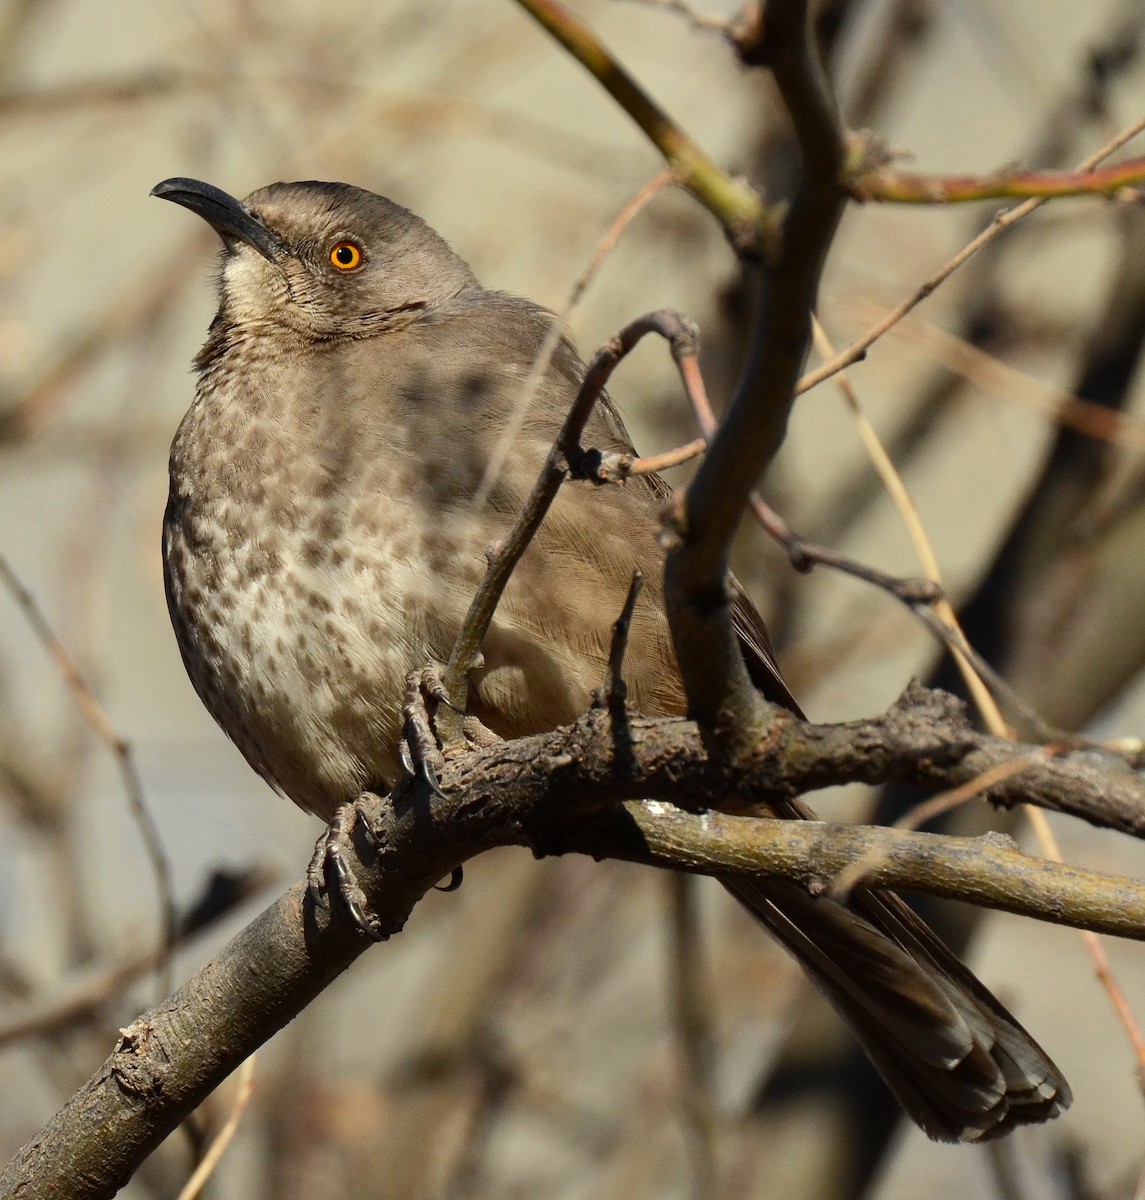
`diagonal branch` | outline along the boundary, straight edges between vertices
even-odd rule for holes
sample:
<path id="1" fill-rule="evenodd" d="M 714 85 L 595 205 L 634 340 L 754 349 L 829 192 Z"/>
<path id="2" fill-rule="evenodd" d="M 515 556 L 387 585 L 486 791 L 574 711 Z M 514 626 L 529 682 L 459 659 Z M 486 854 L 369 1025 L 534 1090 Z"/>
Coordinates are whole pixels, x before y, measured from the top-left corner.
<path id="1" fill-rule="evenodd" d="M 844 368 L 863 359 L 870 347 L 895 325 L 932 294 L 952 274 L 979 251 L 1003 232 L 1049 202 L 1049 198 L 1038 196 L 1025 201 L 1013 208 L 1000 211 L 990 224 L 944 264 L 911 295 L 859 338 L 829 361 L 806 373 L 797 385 L 799 394 L 806 392 Z M 1125 128 L 1076 167 L 1079 172 L 1090 170 L 1130 140 L 1145 131 L 1145 116 Z"/>
<path id="2" fill-rule="evenodd" d="M 473 668 L 503 592 L 515 568 L 536 533 L 569 472 L 581 456 L 580 440 L 588 419 L 619 362 L 649 333 L 657 333 L 669 342 L 676 364 L 696 358 L 699 336 L 691 320 L 667 309 L 646 314 L 627 325 L 600 348 L 589 364 L 583 382 L 530 495 L 506 539 L 491 552 L 489 567 L 476 593 L 453 646 L 443 681 L 451 706 L 438 711 L 437 731 L 448 745 L 463 741 L 462 716 L 466 707 L 468 672 Z"/>
<path id="3" fill-rule="evenodd" d="M 774 240 L 782 210 L 781 206 L 765 206 L 759 195 L 749 185 L 726 174 L 642 89 L 587 26 L 557 0 L 516 0 L 519 4 L 594 76 L 655 145 L 682 184 L 718 218 L 738 252 L 758 257 Z"/>

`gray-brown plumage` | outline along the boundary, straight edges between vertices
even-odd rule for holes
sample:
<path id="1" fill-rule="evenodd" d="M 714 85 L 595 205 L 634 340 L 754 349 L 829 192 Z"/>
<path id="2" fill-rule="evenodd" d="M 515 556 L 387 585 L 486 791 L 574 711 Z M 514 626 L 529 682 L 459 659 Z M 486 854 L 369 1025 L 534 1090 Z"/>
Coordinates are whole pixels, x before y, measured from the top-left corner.
<path id="1" fill-rule="evenodd" d="M 428 660 L 443 660 L 486 565 L 484 548 L 509 530 L 582 377 L 583 366 L 569 342 L 560 345 L 504 468 L 480 508 L 472 501 L 553 318 L 526 300 L 482 288 L 464 262 L 418 217 L 386 199 L 343 184 L 271 184 L 240 202 L 204 183 L 173 178 L 153 191 L 202 215 L 224 239 L 220 309 L 197 361 L 198 393 L 174 440 L 164 535 L 165 578 L 172 621 L 189 675 L 207 707 L 257 771 L 275 788 L 323 819 L 365 790 L 386 789 L 398 778 L 403 678 Z M 1067 1083 L 1037 1044 L 896 896 L 858 890 L 846 907 L 781 880 L 725 884 L 794 953 L 854 1031 L 908 1112 L 935 1139 L 973 1141 L 1056 1116 L 1071 1100 Z M 565 485 L 508 586 L 483 649 L 485 663 L 474 679 L 472 710 L 494 733 L 513 738 L 576 719 L 603 675 L 611 626 L 636 565 L 648 579 L 631 634 L 625 672 L 634 702 L 650 714 L 679 713 L 684 705 L 659 589 L 656 484 L 636 479 L 619 488 Z M 798 711 L 770 654 L 759 616 L 742 600 L 736 616 L 753 677 L 769 699 Z M 614 409 L 605 402 L 590 422 L 585 444 L 626 451 L 630 442 Z M 811 810 L 793 801 L 777 815 L 809 818 Z"/>

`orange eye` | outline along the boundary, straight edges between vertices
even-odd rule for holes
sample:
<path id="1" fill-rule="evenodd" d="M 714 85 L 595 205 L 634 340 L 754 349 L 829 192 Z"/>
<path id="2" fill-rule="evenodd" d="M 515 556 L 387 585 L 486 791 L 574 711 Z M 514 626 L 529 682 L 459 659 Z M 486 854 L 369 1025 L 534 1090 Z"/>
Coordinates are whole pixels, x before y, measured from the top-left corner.
<path id="1" fill-rule="evenodd" d="M 349 271 L 357 267 L 362 262 L 362 251 L 355 243 L 343 240 L 337 243 L 332 249 L 329 256 L 330 261 L 338 270 Z"/>

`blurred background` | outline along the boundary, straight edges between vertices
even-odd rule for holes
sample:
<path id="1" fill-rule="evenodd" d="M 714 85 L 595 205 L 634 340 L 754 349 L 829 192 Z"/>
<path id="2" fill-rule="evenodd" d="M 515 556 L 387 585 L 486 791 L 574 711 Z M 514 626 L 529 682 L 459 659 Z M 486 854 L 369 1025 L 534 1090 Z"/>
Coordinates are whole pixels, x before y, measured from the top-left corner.
<path id="1" fill-rule="evenodd" d="M 304 869 L 318 828 L 256 779 L 192 694 L 167 623 L 158 554 L 168 443 L 194 391 L 189 366 L 213 312 L 214 236 L 191 216 L 147 197 L 161 178 L 194 175 L 240 196 L 274 179 L 342 179 L 392 196 L 436 225 L 486 282 L 560 308 L 624 201 L 661 169 L 658 156 L 621 111 L 511 0 L 190 0 L 171 6 L 132 0 L 4 0 L 0 5 L 0 783 L 0 1158 L 7 1159 L 109 1054 L 118 1030 L 163 992 L 148 964 L 163 931 L 163 905 L 134 805 L 147 805 L 187 928 L 172 968 L 177 983 Z M 502 852 L 471 863 L 459 893 L 428 896 L 401 937 L 372 951 L 258 1055 L 253 1102 L 209 1189 L 214 1197 L 880 1197 L 1138 1196 L 1145 1121 L 1130 1048 L 1076 935 L 1006 917 L 943 910 L 945 933 L 1014 1010 L 1070 1076 L 1077 1103 L 1063 1119 L 993 1150 L 933 1145 L 896 1115 L 793 966 L 716 887 L 685 887 L 645 869 Z M 912 491 L 972 640 L 1050 722 L 1105 737 L 1145 731 L 1145 597 L 1140 348 L 1145 322 L 1145 210 L 1131 197 L 1053 203 L 970 263 L 850 373 Z M 974 174 L 1014 164 L 1071 167 L 1140 115 L 1145 97 L 1145 12 L 1125 0 L 854 0 L 824 4 L 821 30 L 848 123 L 877 130 L 919 170 Z M 935 642 L 885 594 L 823 571 L 796 577 L 782 554 L 747 530 L 738 567 L 770 621 L 793 689 L 816 720 L 844 719 L 885 708 L 912 677 L 945 679 Z M 625 65 L 719 163 L 782 196 L 794 154 L 766 75 L 742 68 L 720 32 L 666 4 L 573 0 Z M 634 221 L 569 322 L 586 353 L 632 316 L 667 304 L 701 323 L 708 390 L 720 401 L 735 384 L 746 317 L 735 258 L 713 220 L 683 193 L 662 191 Z M 767 491 L 795 530 L 896 574 L 920 573 L 899 519 L 876 481 L 839 394 L 829 383 L 801 399 Z M 836 344 L 849 342 L 922 282 L 991 217 L 997 205 L 915 209 L 852 205 L 827 268 L 819 315 Z M 642 452 L 661 451 L 693 436 L 667 353 L 649 343 L 624 364 L 612 388 Z M 141 1169 L 124 1196 L 173 1196 L 232 1102 L 225 1087 Z M 1132 875 L 1145 868 L 1138 845 L 1064 820 L 1054 824 L 1071 861 Z M 814 801 L 833 816 L 891 815 L 911 798 L 846 789 Z M 1131 1006 L 1145 1012 L 1145 953 L 1127 942 L 1108 949 Z M 101 706 L 78 698 L 37 623 L 48 625 Z M 704 16 L 726 19 L 735 5 L 705 0 Z M 977 810 L 958 817 L 966 830 L 993 816 Z"/>

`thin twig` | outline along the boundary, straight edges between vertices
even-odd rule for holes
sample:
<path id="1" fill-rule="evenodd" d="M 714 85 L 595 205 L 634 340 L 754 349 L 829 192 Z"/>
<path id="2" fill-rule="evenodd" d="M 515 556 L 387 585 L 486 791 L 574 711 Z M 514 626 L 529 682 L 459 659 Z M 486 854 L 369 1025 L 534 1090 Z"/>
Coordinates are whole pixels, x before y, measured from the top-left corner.
<path id="1" fill-rule="evenodd" d="M 1038 198 L 1047 199 L 1091 195 L 1109 197 L 1122 190 L 1145 183 L 1145 159 L 1135 158 L 1102 169 L 1065 171 L 1015 171 L 983 176 L 965 176 L 911 173 L 885 167 L 869 171 L 859 170 L 848 176 L 847 183 L 858 200 L 908 204 L 948 204 L 1007 198 Z"/>
<path id="2" fill-rule="evenodd" d="M 941 588 L 942 580 L 938 563 L 914 503 L 870 422 L 867 418 L 846 375 L 840 371 L 837 380 L 838 387 L 851 413 L 866 451 L 905 526 L 926 577 Z M 1008 728 L 984 684 L 960 650 L 952 648 L 952 655 L 976 704 L 984 714 L 991 713 L 999 724 L 995 732 Z M 962 633 L 952 606 L 944 599 L 936 602 L 935 611 L 944 624 Z M 833 348 L 817 318 L 814 322 L 814 337 L 817 348 L 823 357 L 832 357 Z"/>
<path id="3" fill-rule="evenodd" d="M 837 385 L 851 413 L 865 449 L 884 487 L 898 511 L 927 578 L 939 592 L 934 602 L 913 603 L 907 595 L 891 592 L 910 606 L 917 617 L 944 641 L 961 673 L 973 699 L 988 721 L 995 718 L 994 732 L 1004 737 L 1008 727 L 990 692 L 1002 696 L 1044 740 L 1057 740 L 1064 736 L 1049 728 L 1044 721 L 993 669 L 970 645 L 963 632 L 952 605 L 946 599 L 939 565 L 913 500 L 868 418 L 847 375 L 841 370 L 836 377 Z M 835 351 L 817 318 L 814 322 L 814 339 L 821 355 L 830 358 Z"/>
<path id="4" fill-rule="evenodd" d="M 31 592 L 22 583 L 6 559 L 0 554 L 0 578 L 25 616 L 34 633 L 52 660 L 72 695 L 85 721 L 100 741 L 106 745 L 117 760 L 130 810 L 139 829 L 155 876 L 162 917 L 162 948 L 157 980 L 160 996 L 170 992 L 170 952 L 176 938 L 176 917 L 170 868 L 158 829 L 148 807 L 130 743 L 116 732 L 102 707 L 59 641 Z"/>
<path id="5" fill-rule="evenodd" d="M 236 1092 L 232 1106 L 226 1120 L 193 1173 L 179 1193 L 176 1200 L 195 1200 L 214 1171 L 233 1138 L 253 1092 L 253 1079 L 256 1054 L 251 1054 L 241 1065 L 236 1083 Z"/>
<path id="6" fill-rule="evenodd" d="M 606 673 L 605 684 L 606 699 L 610 709 L 623 708 L 627 693 L 627 686 L 623 677 L 623 666 L 633 613 L 643 585 L 643 573 L 636 567 L 633 574 L 622 610 L 614 624 Z"/>
<path id="7" fill-rule="evenodd" d="M 745 182 L 727 175 L 641 88 L 588 27 L 556 0 L 516 0 L 520 5 L 593 75 L 654 144 L 683 185 L 719 219 L 738 252 L 759 257 L 775 239 L 782 209 L 778 206 L 766 206 L 758 193 Z"/>
<path id="8" fill-rule="evenodd" d="M 805 373 L 796 386 L 796 394 L 802 394 L 864 357 L 868 349 L 899 321 L 919 304 L 970 258 L 1004 231 L 1025 218 L 1049 200 L 1041 198 L 1035 198 L 997 214 L 991 224 L 965 246 L 905 300 L 855 342 L 813 371 Z M 1077 167 L 1080 172 L 1095 166 L 1145 129 L 1145 117 L 1122 131 Z"/>
<path id="9" fill-rule="evenodd" d="M 1070 428 L 1087 436 L 1141 452 L 1145 450 L 1145 421 L 1101 404 L 1086 400 L 1026 373 L 966 340 L 917 315 L 905 319 L 893 329 L 892 335 L 921 348 L 947 368 L 978 388 L 1006 401 L 1036 412 L 1058 425 Z M 865 299 L 850 302 L 856 308 L 879 313 L 881 307 Z"/>
<path id="10" fill-rule="evenodd" d="M 942 596 L 941 586 L 925 579 L 892 576 L 828 548 L 809 541 L 792 532 L 782 517 L 771 508 L 756 490 L 749 495 L 749 509 L 761 528 L 786 551 L 793 567 L 802 573 L 817 565 L 823 565 L 877 586 L 912 607 L 932 604 Z M 706 437 L 669 454 L 678 456 L 682 450 L 703 444 L 716 433 L 717 423 L 697 364 L 689 364 L 686 380 L 686 389 L 695 417 Z"/>
<path id="11" fill-rule="evenodd" d="M 564 306 L 553 318 L 512 411 L 499 434 L 471 504 L 475 510 L 482 507 L 500 476 L 565 331 L 565 324 L 609 255 L 633 219 L 655 194 L 678 181 L 672 172 L 666 171 L 656 175 L 640 188 L 624 205 L 598 243 L 588 264 L 574 282 Z"/>
<path id="12" fill-rule="evenodd" d="M 1028 736 L 1044 743 L 1061 743 L 1077 747 L 1093 744 L 1078 735 L 1057 728 L 1049 724 L 967 640 L 960 626 L 951 626 L 943 616 L 927 605 L 916 605 L 911 607 L 915 616 L 933 635 L 944 643 L 953 657 L 957 654 L 962 656 L 979 680 L 985 684 L 995 699 L 1005 704 L 1006 708 L 1020 720 Z"/>
<path id="13" fill-rule="evenodd" d="M 629 477 L 657 473 L 680 466 L 702 454 L 707 444 L 707 438 L 698 438 L 686 444 L 658 455 L 643 457 L 626 454 L 615 456 L 615 465 L 610 461 L 613 456 L 605 455 L 596 476 L 601 480 L 614 479 L 621 481 Z"/>
<path id="14" fill-rule="evenodd" d="M 916 615 L 944 640 L 976 704 L 991 730 L 999 736 L 1012 737 L 1013 733 L 1002 715 L 990 690 L 1003 695 L 1046 740 L 1071 740 L 1047 727 L 1045 723 L 972 648 L 966 638 L 952 606 L 944 597 L 942 576 L 937 559 L 914 502 L 873 426 L 867 417 L 847 375 L 841 370 L 835 380 L 855 423 L 864 447 L 903 523 L 927 578 L 941 591 L 933 606 L 913 605 Z M 832 357 L 834 350 L 819 321 L 814 319 L 814 335 L 817 347 L 823 357 Z"/>
<path id="15" fill-rule="evenodd" d="M 942 588 L 933 581 L 916 577 L 898 577 L 887 574 L 824 546 L 811 542 L 790 530 L 785 520 L 768 505 L 756 492 L 751 496 L 751 510 L 758 523 L 771 538 L 785 550 L 794 569 L 806 573 L 819 564 L 877 586 L 911 607 L 931 605 L 942 597 Z"/>

